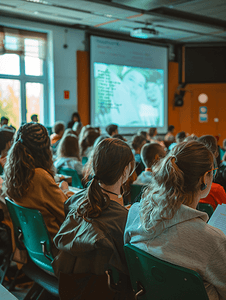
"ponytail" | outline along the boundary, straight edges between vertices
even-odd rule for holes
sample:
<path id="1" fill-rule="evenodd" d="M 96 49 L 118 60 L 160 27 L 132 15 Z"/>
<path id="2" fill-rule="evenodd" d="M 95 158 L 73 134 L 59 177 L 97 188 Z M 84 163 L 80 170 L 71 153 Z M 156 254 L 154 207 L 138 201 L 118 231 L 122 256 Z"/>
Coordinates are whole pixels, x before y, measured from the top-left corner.
<path id="1" fill-rule="evenodd" d="M 147 189 L 143 195 L 140 208 L 141 221 L 145 230 L 150 230 L 162 221 L 172 219 L 182 203 L 189 206 L 193 203 L 194 196 L 200 188 L 199 184 L 199 180 L 206 172 L 212 168 L 213 162 L 213 155 L 204 145 L 196 141 L 192 141 L 190 142 L 183 142 L 174 147 L 168 155 L 153 167 L 153 178 Z"/>
<path id="2" fill-rule="evenodd" d="M 92 180 L 88 188 L 87 192 L 87 196 L 85 200 L 80 204 L 77 210 L 78 215 L 88 222 L 92 222 L 88 219 L 93 218 L 98 218 L 101 213 L 104 210 L 108 207 L 110 203 L 110 199 L 108 195 L 103 193 L 101 188 L 99 184 L 99 178 L 95 175 Z"/>

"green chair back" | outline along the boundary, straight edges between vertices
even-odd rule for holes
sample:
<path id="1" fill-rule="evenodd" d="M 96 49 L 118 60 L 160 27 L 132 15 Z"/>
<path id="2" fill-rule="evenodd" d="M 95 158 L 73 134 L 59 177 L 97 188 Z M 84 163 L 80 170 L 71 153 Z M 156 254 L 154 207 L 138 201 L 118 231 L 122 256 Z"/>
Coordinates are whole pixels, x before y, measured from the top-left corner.
<path id="1" fill-rule="evenodd" d="M 67 168 L 59 168 L 58 171 L 59 174 L 70 176 L 72 177 L 72 187 L 81 188 L 82 190 L 83 186 L 81 182 L 81 180 L 76 170 L 71 169 Z"/>
<path id="2" fill-rule="evenodd" d="M 47 229 L 45 224 L 41 213 L 37 210 L 23 207 L 17 204 L 10 199 L 6 198 L 6 204 L 10 214 L 14 228 L 14 232 L 16 243 L 21 249 L 21 241 L 26 249 L 32 261 L 37 265 L 43 269 L 50 272 L 54 273 L 53 268 L 52 270 L 51 262 L 54 258 L 51 251 L 51 240 Z"/>
<path id="3" fill-rule="evenodd" d="M 199 202 L 197 206 L 197 210 L 204 212 L 206 212 L 208 214 L 209 218 L 212 216 L 213 212 L 213 207 L 210 205 L 212 204 L 204 203 Z"/>
<path id="4" fill-rule="evenodd" d="M 142 193 L 141 194 L 142 188 L 145 186 L 141 185 L 131 184 L 130 187 L 131 205 L 132 204 L 136 202 L 137 201 L 135 200 L 140 201 Z"/>
<path id="5" fill-rule="evenodd" d="M 192 270 L 188 269 L 169 263 L 157 258 L 134 246 L 127 243 L 124 247 L 127 263 L 129 270 L 131 282 L 133 289 L 136 293 L 135 299 L 146 300 L 152 299 L 157 300 L 208 300 L 208 298 L 202 279 L 198 273 Z"/>

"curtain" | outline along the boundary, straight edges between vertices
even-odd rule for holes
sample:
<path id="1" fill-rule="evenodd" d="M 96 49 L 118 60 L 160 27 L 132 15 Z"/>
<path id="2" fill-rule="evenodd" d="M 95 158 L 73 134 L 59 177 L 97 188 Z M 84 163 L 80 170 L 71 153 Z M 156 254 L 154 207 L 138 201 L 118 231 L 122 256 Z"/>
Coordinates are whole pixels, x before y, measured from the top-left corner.
<path id="1" fill-rule="evenodd" d="M 0 55 L 8 53 L 39 58 L 44 60 L 46 57 L 47 33 L 34 32 L 23 30 L 5 27 L 0 27 Z"/>

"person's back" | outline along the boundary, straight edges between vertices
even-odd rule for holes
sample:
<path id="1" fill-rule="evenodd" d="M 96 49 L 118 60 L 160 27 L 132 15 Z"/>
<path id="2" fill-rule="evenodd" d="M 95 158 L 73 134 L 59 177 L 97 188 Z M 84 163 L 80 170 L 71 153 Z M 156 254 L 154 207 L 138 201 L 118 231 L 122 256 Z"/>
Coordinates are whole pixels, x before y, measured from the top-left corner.
<path id="1" fill-rule="evenodd" d="M 54 240 L 56 247 L 61 251 L 53 263 L 53 267 L 56 275 L 58 276 L 60 272 L 69 273 L 88 273 L 93 273 L 97 275 L 104 274 L 106 266 L 106 264 L 111 264 L 121 272 L 128 273 L 123 248 L 123 234 L 128 211 L 123 206 L 123 198 L 120 192 L 121 185 L 127 180 L 134 167 L 134 157 L 129 146 L 124 142 L 117 139 L 106 138 L 95 147 L 92 157 L 92 162 L 93 176 L 88 188 L 68 200 L 65 205 L 67 216 L 64 222 Z"/>
<path id="2" fill-rule="evenodd" d="M 130 208 L 125 231 L 124 240 L 125 243 L 130 243 L 159 258 L 177 265 L 194 270 L 199 273 L 203 280 L 208 296 L 210 300 L 226 299 L 226 288 L 225 284 L 226 276 L 225 267 L 226 259 L 225 255 L 226 245 L 226 238 L 222 231 L 207 224 L 208 218 L 208 214 L 195 210 L 200 199 L 208 195 L 210 190 L 213 177 L 214 161 L 212 153 L 201 143 L 194 141 L 192 142 L 178 144 L 159 164 L 154 167 L 153 174 L 154 179 L 142 198 L 140 203 L 136 203 Z"/>
<path id="3" fill-rule="evenodd" d="M 54 180 L 52 168 L 52 154 L 50 148 L 50 142 L 47 130 L 43 125 L 36 123 L 27 123 L 19 128 L 14 142 L 8 154 L 8 158 L 5 167 L 5 174 L 3 192 L 20 205 L 30 208 L 38 209 L 42 214 L 51 238 L 52 240 L 60 226 L 63 222 L 65 217 L 64 210 L 64 203 L 67 197 L 55 182 Z M 67 184 L 62 186 L 67 188 Z"/>

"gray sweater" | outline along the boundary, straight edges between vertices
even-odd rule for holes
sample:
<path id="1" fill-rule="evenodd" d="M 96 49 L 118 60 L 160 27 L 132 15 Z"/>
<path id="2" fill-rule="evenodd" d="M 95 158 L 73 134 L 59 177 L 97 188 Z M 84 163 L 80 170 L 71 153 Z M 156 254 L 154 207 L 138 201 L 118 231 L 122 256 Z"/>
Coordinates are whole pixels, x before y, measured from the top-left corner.
<path id="1" fill-rule="evenodd" d="M 124 237 L 124 243 L 130 243 L 151 254 L 152 255 L 164 260 L 193 270 L 199 273 L 203 279 L 206 290 L 210 300 L 221 300 L 226 299 L 226 237 L 222 231 L 207 224 L 208 216 L 207 214 L 196 210 L 184 205 L 183 204 L 172 219 L 164 222 L 164 227 L 162 222 L 153 228 L 150 232 L 144 231 L 140 220 L 139 211 L 140 203 L 135 203 L 129 211 Z"/>

